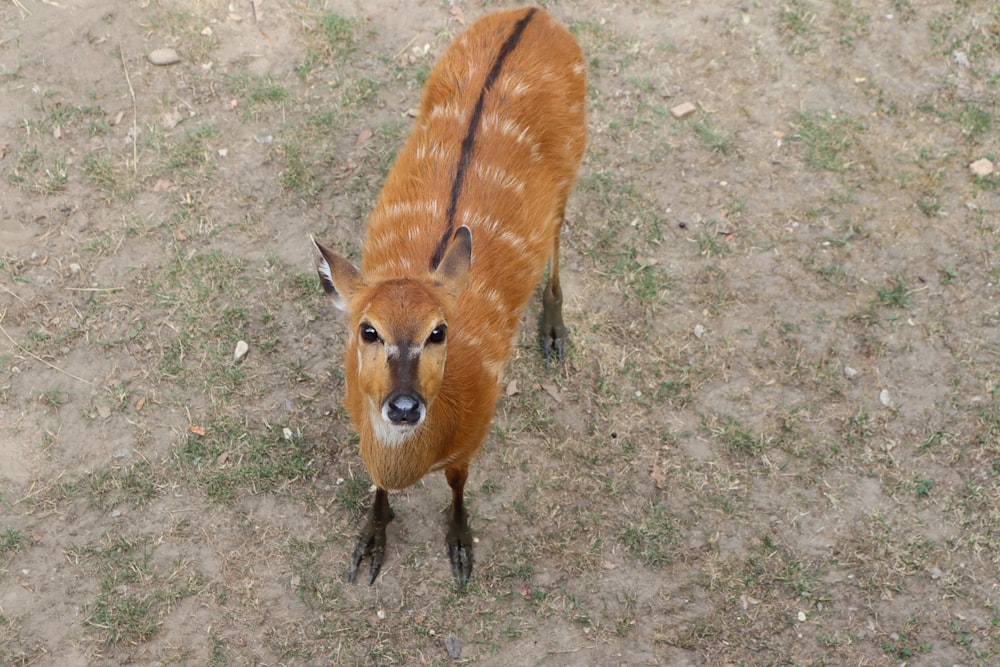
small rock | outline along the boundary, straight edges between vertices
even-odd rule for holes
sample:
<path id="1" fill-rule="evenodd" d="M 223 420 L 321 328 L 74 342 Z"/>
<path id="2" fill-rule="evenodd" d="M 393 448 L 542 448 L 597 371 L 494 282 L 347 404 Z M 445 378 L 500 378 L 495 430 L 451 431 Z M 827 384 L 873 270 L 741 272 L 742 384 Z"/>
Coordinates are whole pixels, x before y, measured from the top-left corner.
<path id="1" fill-rule="evenodd" d="M 450 636 L 444 639 L 445 648 L 450 658 L 454 660 L 459 660 L 461 657 L 461 645 L 459 640 L 452 636 Z"/>
<path id="2" fill-rule="evenodd" d="M 282 433 L 285 440 L 290 441 L 292 440 L 293 434 L 292 430 L 286 427 L 282 428 Z"/>
<path id="3" fill-rule="evenodd" d="M 693 103 L 685 102 L 670 109 L 671 114 L 676 118 L 682 118 L 692 113 L 698 109 Z"/>
<path id="4" fill-rule="evenodd" d="M 886 407 L 890 407 L 893 405 L 891 397 L 889 391 L 886 389 L 882 389 L 879 394 L 879 400 L 882 405 Z"/>
<path id="5" fill-rule="evenodd" d="M 180 56 L 173 48 L 161 48 L 154 50 L 148 54 L 148 59 L 153 65 L 162 66 L 171 65 L 180 62 Z"/>
<path id="6" fill-rule="evenodd" d="M 239 340 L 235 346 L 234 357 L 234 362 L 238 363 L 242 361 L 248 354 L 249 348 L 248 344 L 244 340 Z"/>
<path id="7" fill-rule="evenodd" d="M 77 263 L 72 263 L 68 266 L 72 274 L 79 274 L 82 269 L 81 265 Z"/>
<path id="8" fill-rule="evenodd" d="M 994 165 L 992 161 L 986 158 L 982 158 L 971 163 L 969 167 L 971 171 L 975 176 L 983 178 L 991 175 L 994 171 Z"/>
<path id="9" fill-rule="evenodd" d="M 693 332 L 696 337 L 700 339 L 704 336 L 707 330 L 703 325 L 697 324 L 694 328 Z"/>
<path id="10" fill-rule="evenodd" d="M 804 622 L 807 620 L 807 616 L 805 612 L 803 611 L 799 611 L 797 615 L 797 618 L 799 622 Z"/>
<path id="11" fill-rule="evenodd" d="M 932 579 L 936 580 L 940 579 L 943 574 L 942 570 L 937 567 L 933 567 L 929 569 L 929 573 Z"/>
<path id="12" fill-rule="evenodd" d="M 844 370 L 844 374 L 847 379 L 852 380 L 856 378 L 859 374 L 859 372 L 853 368 L 845 365 Z"/>

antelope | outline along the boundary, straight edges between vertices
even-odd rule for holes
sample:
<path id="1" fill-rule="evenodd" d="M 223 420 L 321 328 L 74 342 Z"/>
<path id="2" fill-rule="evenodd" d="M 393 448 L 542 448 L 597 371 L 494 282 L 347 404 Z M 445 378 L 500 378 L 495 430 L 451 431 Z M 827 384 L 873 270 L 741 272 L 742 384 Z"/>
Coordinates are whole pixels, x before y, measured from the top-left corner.
<path id="1" fill-rule="evenodd" d="M 344 311 L 348 334 L 345 349 L 346 408 L 360 437 L 360 454 L 376 486 L 372 507 L 352 555 L 348 579 L 353 583 L 363 559 L 370 557 L 370 586 L 376 579 L 384 562 L 387 524 L 394 518 L 387 491 L 408 488 L 432 470 L 443 470 L 452 494 L 446 538 L 452 573 L 459 587 L 466 586 L 473 568 L 472 539 L 463 496 L 469 465 L 488 434 L 499 393 L 501 377 L 526 305 L 548 264 L 550 273 L 542 295 L 541 342 L 543 358 L 563 361 L 566 333 L 559 276 L 559 242 L 567 199 L 584 153 L 586 68 L 581 50 L 570 33 L 539 8 L 527 8 L 486 15 L 457 37 L 437 63 L 428 80 L 412 132 L 397 157 L 368 220 L 360 269 L 314 240 L 320 282 L 338 309 Z"/>

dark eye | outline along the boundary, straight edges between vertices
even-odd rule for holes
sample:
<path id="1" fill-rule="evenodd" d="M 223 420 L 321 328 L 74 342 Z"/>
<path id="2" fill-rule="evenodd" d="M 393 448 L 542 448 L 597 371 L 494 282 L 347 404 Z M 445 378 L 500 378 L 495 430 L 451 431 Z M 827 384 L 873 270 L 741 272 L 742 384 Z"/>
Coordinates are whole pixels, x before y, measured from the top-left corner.
<path id="1" fill-rule="evenodd" d="M 373 343 L 380 340 L 380 336 L 375 328 L 368 324 L 362 324 L 360 328 L 360 335 L 362 340 L 367 343 Z"/>
<path id="2" fill-rule="evenodd" d="M 446 338 L 447 325 L 441 324 L 432 331 L 428 337 L 427 342 L 436 344 L 443 343 Z"/>

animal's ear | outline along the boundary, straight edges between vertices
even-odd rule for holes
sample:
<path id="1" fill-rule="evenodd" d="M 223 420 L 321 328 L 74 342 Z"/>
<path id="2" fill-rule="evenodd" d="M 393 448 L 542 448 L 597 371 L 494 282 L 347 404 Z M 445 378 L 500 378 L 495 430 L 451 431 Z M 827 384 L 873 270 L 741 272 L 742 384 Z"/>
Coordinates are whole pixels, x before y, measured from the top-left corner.
<path id="1" fill-rule="evenodd" d="M 317 253 L 317 270 L 323 288 L 332 298 L 334 304 L 339 310 L 346 311 L 348 302 L 353 294 L 363 286 L 363 280 L 359 271 L 348 261 L 339 255 L 330 251 L 310 236 Z"/>
<path id="2" fill-rule="evenodd" d="M 453 298 L 457 299 L 467 281 L 472 261 L 472 241 L 470 229 L 466 226 L 461 226 L 456 231 L 453 238 L 440 263 L 432 275 L 433 279 L 443 285 Z"/>

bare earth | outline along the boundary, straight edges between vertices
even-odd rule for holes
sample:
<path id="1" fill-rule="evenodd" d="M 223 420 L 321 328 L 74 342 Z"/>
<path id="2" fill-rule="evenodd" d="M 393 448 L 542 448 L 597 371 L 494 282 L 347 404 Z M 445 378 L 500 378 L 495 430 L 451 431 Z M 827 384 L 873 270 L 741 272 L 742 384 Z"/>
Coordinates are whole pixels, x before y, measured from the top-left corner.
<path id="1" fill-rule="evenodd" d="M 494 427 L 467 486 L 478 560 L 468 591 L 455 590 L 443 540 L 448 488 L 440 474 L 392 497 L 396 511 L 384 572 L 373 587 L 346 583 L 348 556 L 369 501 L 369 483 L 342 408 L 342 323 L 319 290 L 308 235 L 357 257 L 364 220 L 408 127 L 429 67 L 463 25 L 507 3 L 448 2 L 0 0 L 0 665 L 172 664 L 825 665 L 990 665 L 1000 661 L 1000 180 L 988 165 L 1000 165 L 1000 3 L 996 0 L 790 0 L 786 2 L 544 2 L 577 36 L 590 62 L 590 143 L 563 237 L 565 312 L 572 340 L 565 369 L 543 365 L 533 336 L 539 305 L 532 303 L 506 377 Z M 178 51 L 180 63 L 154 67 L 146 55 L 165 46 Z M 251 350 L 242 363 L 232 360 L 239 339 Z M 685 102 L 694 110 L 679 119 L 670 111 Z"/>

